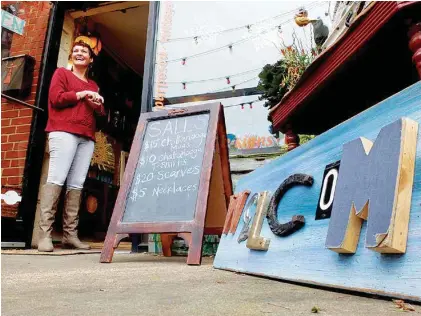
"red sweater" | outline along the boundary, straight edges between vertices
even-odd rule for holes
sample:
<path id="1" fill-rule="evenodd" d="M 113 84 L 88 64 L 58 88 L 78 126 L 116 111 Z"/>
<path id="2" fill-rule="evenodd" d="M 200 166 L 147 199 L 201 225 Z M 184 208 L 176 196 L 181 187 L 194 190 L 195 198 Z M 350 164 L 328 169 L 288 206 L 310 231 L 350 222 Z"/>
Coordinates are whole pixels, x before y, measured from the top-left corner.
<path id="1" fill-rule="evenodd" d="M 70 133 L 89 138 L 95 141 L 96 121 L 93 109 L 85 99 L 77 100 L 76 92 L 87 90 L 98 92 L 99 88 L 94 81 L 85 82 L 74 75 L 71 71 L 64 68 L 58 68 L 54 74 L 50 86 L 48 104 L 48 109 L 49 115 L 46 128 L 46 132 L 61 131 Z M 105 115 L 104 107 L 101 105 L 94 109 L 97 115 Z"/>

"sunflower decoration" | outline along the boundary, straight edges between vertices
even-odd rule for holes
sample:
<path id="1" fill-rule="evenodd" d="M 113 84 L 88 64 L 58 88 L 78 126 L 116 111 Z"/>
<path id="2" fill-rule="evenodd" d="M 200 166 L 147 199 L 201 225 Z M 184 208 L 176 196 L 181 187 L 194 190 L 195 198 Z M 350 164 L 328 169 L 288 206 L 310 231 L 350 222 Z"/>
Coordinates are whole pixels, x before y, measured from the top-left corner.
<path id="1" fill-rule="evenodd" d="M 93 155 L 91 162 L 91 166 L 97 166 L 99 170 L 110 172 L 114 172 L 115 166 L 115 158 L 113 149 L 111 144 L 108 143 L 106 135 L 101 132 L 96 132 L 95 135 L 96 140 L 95 147 Z"/>

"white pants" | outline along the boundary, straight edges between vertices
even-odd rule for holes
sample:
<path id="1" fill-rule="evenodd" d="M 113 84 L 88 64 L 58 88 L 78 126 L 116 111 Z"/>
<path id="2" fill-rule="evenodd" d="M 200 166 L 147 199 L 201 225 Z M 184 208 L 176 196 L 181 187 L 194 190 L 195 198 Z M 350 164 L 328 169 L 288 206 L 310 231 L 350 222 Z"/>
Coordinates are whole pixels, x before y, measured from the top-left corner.
<path id="1" fill-rule="evenodd" d="M 67 188 L 72 189 L 82 189 L 86 178 L 94 150 L 94 141 L 89 139 L 65 132 L 51 132 L 49 135 L 49 149 L 50 157 L 47 183 L 50 183 L 62 186 L 67 179 Z"/>

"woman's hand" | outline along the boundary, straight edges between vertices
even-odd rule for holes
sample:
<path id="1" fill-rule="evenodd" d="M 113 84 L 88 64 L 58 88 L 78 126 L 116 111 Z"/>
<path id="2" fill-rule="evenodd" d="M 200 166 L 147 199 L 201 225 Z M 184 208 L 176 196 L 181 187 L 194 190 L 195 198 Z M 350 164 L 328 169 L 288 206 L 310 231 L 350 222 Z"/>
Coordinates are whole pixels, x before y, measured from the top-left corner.
<path id="1" fill-rule="evenodd" d="M 85 90 L 76 93 L 78 100 L 80 100 L 86 98 L 90 101 L 94 103 L 99 103 L 103 104 L 104 102 L 104 98 L 96 92 L 87 90 Z"/>

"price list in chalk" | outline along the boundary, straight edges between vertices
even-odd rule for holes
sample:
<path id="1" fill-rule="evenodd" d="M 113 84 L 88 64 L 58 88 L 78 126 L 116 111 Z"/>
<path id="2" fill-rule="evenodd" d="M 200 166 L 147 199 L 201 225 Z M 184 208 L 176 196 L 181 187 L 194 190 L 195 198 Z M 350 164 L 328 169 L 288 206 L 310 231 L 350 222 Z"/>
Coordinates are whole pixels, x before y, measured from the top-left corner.
<path id="1" fill-rule="evenodd" d="M 136 170 L 127 199 L 123 222 L 143 222 L 188 221 L 193 220 L 195 211 L 206 140 L 209 120 L 209 114 L 194 115 L 153 121 L 148 122 Z"/>

